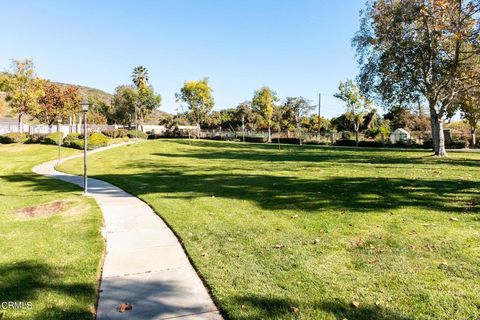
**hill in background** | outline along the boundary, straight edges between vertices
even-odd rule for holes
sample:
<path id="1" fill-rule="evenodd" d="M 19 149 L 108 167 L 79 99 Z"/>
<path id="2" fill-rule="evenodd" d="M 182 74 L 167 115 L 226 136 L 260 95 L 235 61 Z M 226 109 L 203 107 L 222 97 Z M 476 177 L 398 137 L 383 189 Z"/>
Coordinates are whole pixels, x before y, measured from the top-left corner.
<path id="1" fill-rule="evenodd" d="M 83 86 L 79 85 L 56 82 L 58 84 L 65 87 L 70 85 L 78 88 L 81 94 L 87 96 L 93 96 L 106 103 L 110 105 L 113 95 L 99 89 Z M 0 120 L 12 120 L 16 118 L 16 116 L 11 114 L 10 109 L 5 101 L 5 94 L 0 91 Z M 169 113 L 159 110 L 154 110 L 151 115 L 146 118 L 145 122 L 149 124 L 158 124 L 159 119 L 165 118 L 169 116 Z"/>

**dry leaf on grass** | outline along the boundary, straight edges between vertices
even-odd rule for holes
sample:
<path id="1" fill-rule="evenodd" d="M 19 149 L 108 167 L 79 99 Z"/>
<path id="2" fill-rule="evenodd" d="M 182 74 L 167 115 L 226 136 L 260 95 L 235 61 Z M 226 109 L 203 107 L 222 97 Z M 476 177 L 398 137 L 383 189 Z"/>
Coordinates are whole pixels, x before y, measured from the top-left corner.
<path id="1" fill-rule="evenodd" d="M 360 303 L 357 301 L 353 301 L 352 300 L 351 305 L 353 308 L 358 308 L 360 307 Z"/>
<path id="2" fill-rule="evenodd" d="M 284 248 L 287 246 L 284 244 L 275 244 L 273 247 L 273 248 L 278 249 Z"/>
<path id="3" fill-rule="evenodd" d="M 296 313 L 299 312 L 299 308 L 294 306 L 290 306 L 290 310 L 292 313 Z"/>

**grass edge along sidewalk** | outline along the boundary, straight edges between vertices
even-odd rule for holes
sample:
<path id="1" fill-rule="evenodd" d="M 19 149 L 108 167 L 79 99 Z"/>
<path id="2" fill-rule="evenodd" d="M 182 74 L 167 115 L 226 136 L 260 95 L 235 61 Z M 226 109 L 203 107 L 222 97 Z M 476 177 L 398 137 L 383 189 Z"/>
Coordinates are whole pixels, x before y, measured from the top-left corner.
<path id="1" fill-rule="evenodd" d="M 55 146 L 11 144 L 0 146 L 0 200 L 0 227 L 2 231 L 0 239 L 0 301 L 31 302 L 31 308 L 13 309 L 9 308 L 0 310 L 4 319 L 91 319 L 94 312 L 101 259 L 104 249 L 104 242 L 100 233 L 102 222 L 101 212 L 93 199 L 83 197 L 81 189 L 75 186 L 37 175 L 31 171 L 32 167 L 38 164 L 55 158 L 58 150 Z M 79 152 L 65 148 L 61 151 L 66 156 Z"/>
<path id="2" fill-rule="evenodd" d="M 277 146 L 204 141 L 158 140 L 108 151 L 92 156 L 91 175 L 119 186 L 150 204 L 173 228 L 180 237 L 196 267 L 207 282 L 218 305 L 233 319 L 295 319 L 464 319 L 478 316 L 480 303 L 478 262 L 480 261 L 478 203 L 480 173 L 478 153 L 452 153 L 448 159 L 433 158 L 429 152 L 353 149 L 291 146 L 278 150 Z M 79 159 L 62 163 L 61 170 L 79 174 Z M 361 303 L 359 308 L 350 306 L 353 301 Z"/>

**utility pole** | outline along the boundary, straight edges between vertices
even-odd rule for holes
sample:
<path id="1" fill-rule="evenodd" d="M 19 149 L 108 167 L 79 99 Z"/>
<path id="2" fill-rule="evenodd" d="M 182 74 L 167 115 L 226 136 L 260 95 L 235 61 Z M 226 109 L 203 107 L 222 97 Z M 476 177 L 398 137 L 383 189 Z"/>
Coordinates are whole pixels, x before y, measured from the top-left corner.
<path id="1" fill-rule="evenodd" d="M 318 111 L 318 133 L 320 136 L 321 122 L 321 117 L 320 119 L 321 115 L 321 93 L 319 93 Z"/>

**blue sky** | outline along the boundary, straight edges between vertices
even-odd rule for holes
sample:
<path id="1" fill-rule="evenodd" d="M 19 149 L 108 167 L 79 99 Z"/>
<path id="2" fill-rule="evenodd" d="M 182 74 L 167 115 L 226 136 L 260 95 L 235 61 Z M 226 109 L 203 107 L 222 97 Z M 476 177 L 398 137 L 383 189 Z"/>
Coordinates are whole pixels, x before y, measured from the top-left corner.
<path id="1" fill-rule="evenodd" d="M 178 107 L 173 96 L 186 80 L 208 77 L 213 88 L 217 109 L 232 107 L 245 100 L 251 99 L 254 91 L 264 85 L 272 87 L 282 99 L 288 96 L 304 96 L 317 103 L 318 92 L 322 92 L 322 114 L 331 117 L 343 112 L 342 102 L 332 97 L 340 80 L 356 77 L 357 69 L 351 40 L 359 25 L 359 12 L 364 6 L 364 0 L 255 0 L 230 0 L 98 1 L 3 1 L 0 13 L 1 46 L 0 53 L 0 69 L 7 69 L 13 58 L 31 57 L 36 64 L 38 75 L 56 81 L 79 84 L 98 88 L 112 93 L 117 85 L 129 83 L 132 70 L 136 65 L 143 65 L 149 70 L 151 83 L 163 99 L 161 110 L 175 112 Z"/>

